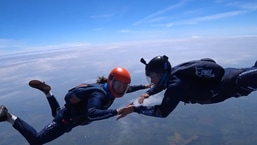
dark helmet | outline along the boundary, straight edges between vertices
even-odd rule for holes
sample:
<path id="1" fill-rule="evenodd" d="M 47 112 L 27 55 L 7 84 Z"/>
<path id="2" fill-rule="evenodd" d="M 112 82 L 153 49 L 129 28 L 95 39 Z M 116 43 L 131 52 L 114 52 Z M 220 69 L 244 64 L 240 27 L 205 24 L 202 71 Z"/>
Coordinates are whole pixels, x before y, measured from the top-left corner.
<path id="1" fill-rule="evenodd" d="M 146 62 L 142 57 L 140 61 L 144 64 L 145 64 L 145 73 L 147 77 L 150 73 L 166 74 L 170 74 L 171 72 L 171 65 L 169 61 L 168 62 L 168 57 L 164 55 L 162 56 L 157 56 L 150 60 L 149 63 L 146 63 Z"/>
<path id="2" fill-rule="evenodd" d="M 164 56 L 157 56 L 150 60 L 149 63 L 146 63 L 146 62 L 142 57 L 140 61 L 144 64 L 145 64 L 145 74 L 146 76 L 150 76 L 151 73 L 155 73 L 160 75 L 160 79 L 158 83 L 159 84 L 155 84 L 155 87 L 160 89 L 164 89 L 165 87 L 166 81 L 168 78 L 171 72 L 171 65 L 169 61 L 167 56 L 163 55 Z"/>

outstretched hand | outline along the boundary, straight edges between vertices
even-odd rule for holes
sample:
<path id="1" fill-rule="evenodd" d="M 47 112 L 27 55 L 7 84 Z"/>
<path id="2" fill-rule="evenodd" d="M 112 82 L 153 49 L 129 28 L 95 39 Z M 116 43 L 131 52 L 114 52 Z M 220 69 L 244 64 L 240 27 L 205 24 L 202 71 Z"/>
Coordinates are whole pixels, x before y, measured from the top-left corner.
<path id="1" fill-rule="evenodd" d="M 141 95 L 138 100 L 138 103 L 141 104 L 144 102 L 144 99 L 149 98 L 149 94 L 145 93 Z"/>
<path id="2" fill-rule="evenodd" d="M 152 84 L 150 82 L 149 84 L 145 84 L 145 88 L 148 89 L 146 88 L 151 88 L 152 86 Z"/>
<path id="3" fill-rule="evenodd" d="M 117 110 L 118 116 L 116 120 L 118 120 L 133 112 L 134 112 L 134 107 L 133 103 L 128 104 L 127 106 Z"/>

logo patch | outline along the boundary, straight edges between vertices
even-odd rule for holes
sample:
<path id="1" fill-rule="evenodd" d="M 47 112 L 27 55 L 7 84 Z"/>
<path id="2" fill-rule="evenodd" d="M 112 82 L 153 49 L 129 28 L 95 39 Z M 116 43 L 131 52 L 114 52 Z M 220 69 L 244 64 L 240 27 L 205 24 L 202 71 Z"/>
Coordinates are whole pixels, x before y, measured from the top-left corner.
<path id="1" fill-rule="evenodd" d="M 215 74 L 214 74 L 212 69 L 207 69 L 200 67 L 195 67 L 195 74 L 200 77 L 209 78 L 214 78 L 215 76 Z"/>

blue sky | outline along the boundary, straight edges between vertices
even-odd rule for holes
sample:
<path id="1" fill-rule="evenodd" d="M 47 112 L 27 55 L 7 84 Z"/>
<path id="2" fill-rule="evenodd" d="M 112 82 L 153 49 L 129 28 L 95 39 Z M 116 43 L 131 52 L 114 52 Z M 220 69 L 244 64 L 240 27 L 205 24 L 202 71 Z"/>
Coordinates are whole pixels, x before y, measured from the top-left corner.
<path id="1" fill-rule="evenodd" d="M 159 39 L 193 37 L 209 37 L 253 35 L 257 35 L 257 1 L 255 0 L 161 0 L 156 0 L 152 1 L 146 0 L 56 0 L 2 0 L 0 3 L 0 49 L 8 50 L 26 47 L 30 47 L 50 45 L 77 44 L 101 44 L 108 43 Z"/>

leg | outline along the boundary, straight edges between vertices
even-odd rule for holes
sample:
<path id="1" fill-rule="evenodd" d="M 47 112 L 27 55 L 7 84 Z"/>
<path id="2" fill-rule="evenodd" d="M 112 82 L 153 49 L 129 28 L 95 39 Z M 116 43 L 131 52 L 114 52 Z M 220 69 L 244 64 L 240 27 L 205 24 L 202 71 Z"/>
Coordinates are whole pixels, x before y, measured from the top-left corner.
<path id="1" fill-rule="evenodd" d="M 13 126 L 16 130 L 20 132 L 31 145 L 41 145 L 45 143 L 49 142 L 57 138 L 62 135 L 66 132 L 66 125 L 61 122 L 52 122 L 45 127 L 42 131 L 38 132 L 32 127 L 20 118 L 17 118 L 14 123 Z"/>
<path id="2" fill-rule="evenodd" d="M 57 138 L 66 132 L 68 132 L 73 128 L 72 124 L 73 123 L 61 121 L 64 119 L 65 112 L 64 108 L 61 112 L 60 110 L 57 116 L 60 118 L 54 120 L 54 121 L 47 125 L 43 130 L 38 133 L 34 128 L 21 119 L 15 116 L 8 112 L 8 110 L 5 106 L 1 105 L 0 108 L 0 122 L 6 121 L 12 124 L 13 127 L 23 135 L 28 142 L 32 145 L 41 145 L 45 143 L 49 142 Z"/>
<path id="3" fill-rule="evenodd" d="M 256 67 L 252 67 L 252 68 L 247 69 L 238 75 L 236 82 L 237 86 L 239 87 L 241 91 L 240 92 L 245 96 L 249 94 L 253 91 L 256 91 L 257 89 L 257 69 Z"/>
<path id="4" fill-rule="evenodd" d="M 60 108 L 60 106 L 58 102 L 54 96 L 54 94 L 53 96 L 50 90 L 51 90 L 51 87 L 43 82 L 42 82 L 38 80 L 32 80 L 29 82 L 29 86 L 30 86 L 39 90 L 43 92 L 46 96 L 49 104 L 51 108 L 52 116 L 55 117 L 57 112 Z"/>
<path id="5" fill-rule="evenodd" d="M 38 132 L 32 127 L 24 121 L 18 117 L 15 121 L 13 125 L 13 127 L 17 130 L 26 138 L 29 143 L 34 145 L 39 145 L 44 144 L 53 140 L 59 137 L 65 133 L 71 131 L 73 127 L 75 127 L 72 122 L 69 121 L 70 116 L 69 111 L 65 108 L 63 109 L 61 109 L 56 116 L 53 121 L 46 126 L 39 132 Z"/>
<path id="6" fill-rule="evenodd" d="M 47 97 L 48 102 L 50 106 L 53 118 L 54 117 L 55 117 L 57 113 L 60 108 L 60 106 L 58 102 L 54 96 L 54 95 L 49 96 L 51 97 Z"/>

